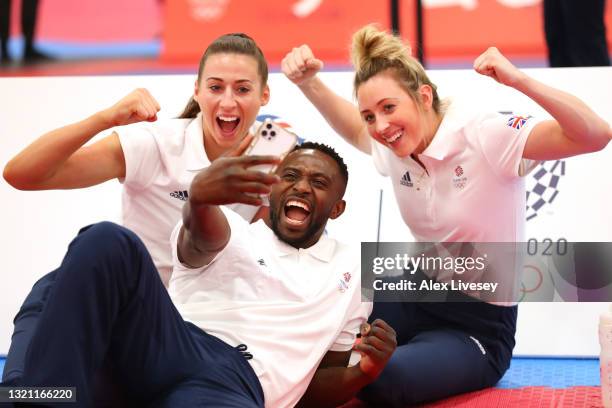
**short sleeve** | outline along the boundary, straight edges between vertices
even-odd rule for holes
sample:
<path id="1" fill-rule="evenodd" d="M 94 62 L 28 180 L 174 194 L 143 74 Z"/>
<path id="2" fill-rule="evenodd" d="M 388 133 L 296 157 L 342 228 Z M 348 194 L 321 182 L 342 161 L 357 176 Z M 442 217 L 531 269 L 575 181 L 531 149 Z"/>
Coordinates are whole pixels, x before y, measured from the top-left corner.
<path id="1" fill-rule="evenodd" d="M 181 263 L 178 256 L 178 239 L 181 227 L 183 226 L 182 220 L 177 223 L 172 231 L 170 238 L 170 242 L 172 250 L 172 258 L 174 269 L 192 269 L 187 266 Z"/>
<path id="2" fill-rule="evenodd" d="M 213 260 L 206 265 L 197 268 L 193 268 L 184 264 L 179 260 L 178 253 L 178 242 L 180 230 L 183 225 L 182 219 L 177 223 L 172 232 L 170 237 L 170 241 L 172 252 L 173 271 L 172 278 L 184 274 L 189 274 L 200 273 L 204 271 L 213 263 L 223 255 L 228 247 L 238 238 L 247 234 L 248 223 L 240 217 L 240 216 L 224 206 L 220 207 L 227 219 L 231 229 L 231 236 L 230 240 L 224 249 L 217 253 Z"/>
<path id="3" fill-rule="evenodd" d="M 375 139 L 371 138 L 371 149 L 372 157 L 375 167 L 380 174 L 385 177 L 389 176 L 390 171 L 388 167 L 390 162 L 389 154 L 392 154 L 390 150 L 385 146 L 376 141 Z"/>
<path id="4" fill-rule="evenodd" d="M 525 174 L 533 167 L 531 162 L 523 162 L 522 156 L 526 142 L 530 133 L 536 124 L 542 120 L 526 115 L 507 115 L 495 113 L 484 116 L 477 125 L 477 129 L 478 141 L 482 149 L 483 154 L 494 172 L 499 176 L 505 178 L 515 178 Z"/>
<path id="5" fill-rule="evenodd" d="M 361 324 L 365 323 L 372 311 L 373 304 L 370 302 L 361 302 L 361 294 L 360 290 L 356 290 L 354 295 L 357 300 L 357 302 L 347 322 L 333 344 L 330 348 L 330 351 L 336 351 L 338 352 L 351 350 L 355 342 L 356 336 L 359 331 Z"/>
<path id="6" fill-rule="evenodd" d="M 171 234 L 170 239 L 171 246 L 172 250 L 172 255 L 173 269 L 171 277 L 171 281 L 181 276 L 186 275 L 198 274 L 204 271 L 207 267 L 209 265 L 217 259 L 219 255 L 222 251 L 207 265 L 200 267 L 194 268 L 188 265 L 183 264 L 179 259 L 178 254 L 178 244 L 179 234 L 183 224 L 181 219 L 174 228 Z"/>
<path id="7" fill-rule="evenodd" d="M 125 178 L 121 181 L 127 186 L 138 189 L 143 189 L 150 185 L 161 168 L 161 158 L 158 144 L 153 133 L 155 131 L 150 127 L 146 127 L 141 124 L 123 127 L 117 130 L 125 159 L 126 171 Z"/>

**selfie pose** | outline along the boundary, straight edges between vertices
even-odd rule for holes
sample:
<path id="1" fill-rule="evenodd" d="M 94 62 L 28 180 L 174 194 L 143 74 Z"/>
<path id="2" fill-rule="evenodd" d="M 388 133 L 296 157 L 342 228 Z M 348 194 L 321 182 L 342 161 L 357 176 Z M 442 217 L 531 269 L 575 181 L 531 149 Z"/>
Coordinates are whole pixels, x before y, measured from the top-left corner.
<path id="1" fill-rule="evenodd" d="M 358 246 L 344 244 L 323 233 L 328 221 L 342 216 L 348 171 L 341 157 L 330 147 L 314 143 L 303 144 L 286 156 L 274 175 L 256 171 L 257 166 L 278 164 L 278 157 L 240 155 L 246 144 L 197 173 L 191 184 L 182 217 L 171 235 L 174 269 L 169 291 L 165 290 L 144 245 L 133 232 L 109 222 L 84 227 L 70 245 L 61 265 L 56 272 L 56 280 L 42 309 L 40 321 L 23 362 L 24 371 L 1 386 L 68 386 L 77 388 L 75 407 L 96 407 L 93 376 L 105 360 L 112 364 L 113 374 L 127 394 L 126 407 L 288 407 L 331 407 L 340 405 L 379 375 L 396 347 L 395 331 L 380 319 L 362 331 L 361 343 L 355 346 L 355 338 L 368 316 L 372 305 L 361 301 Z M 270 213 L 265 219 L 250 224 L 222 204 L 260 202 L 251 194 L 270 194 Z M 363 354 L 359 364 L 347 367 L 353 348 Z M 62 402 L 47 406 L 62 407 Z"/>
<path id="2" fill-rule="evenodd" d="M 524 176 L 535 161 L 557 159 L 602 150 L 612 138 L 610 126 L 576 97 L 537 81 L 518 69 L 495 48 L 489 48 L 474 61 L 474 70 L 527 95 L 553 117 L 544 121 L 527 115 L 503 115 L 496 112 L 473 112 L 459 101 L 440 101 L 436 87 L 400 39 L 367 25 L 353 36 L 352 60 L 356 71 L 354 85 L 357 107 L 335 94 L 316 75 L 323 65 L 306 45 L 295 48 L 283 59 L 282 69 L 342 137 L 362 152 L 372 155 L 377 170 L 392 180 L 395 197 L 404 221 L 419 242 L 524 242 L 525 208 Z M 360 399 L 381 405 L 398 406 L 437 399 L 494 385 L 503 375 L 509 366 L 515 341 L 517 307 L 495 305 L 483 302 L 455 303 L 375 303 L 371 319 L 384 318 L 397 332 L 399 346 L 380 377 L 360 393 Z"/>

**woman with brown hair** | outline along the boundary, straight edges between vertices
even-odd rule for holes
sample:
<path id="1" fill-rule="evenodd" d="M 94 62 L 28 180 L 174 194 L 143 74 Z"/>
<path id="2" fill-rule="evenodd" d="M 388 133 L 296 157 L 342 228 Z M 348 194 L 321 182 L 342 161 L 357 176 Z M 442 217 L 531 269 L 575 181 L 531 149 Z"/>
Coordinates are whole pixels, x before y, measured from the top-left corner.
<path id="1" fill-rule="evenodd" d="M 9 161 L 4 170 L 4 177 L 13 187 L 23 190 L 69 189 L 90 187 L 117 178 L 123 185 L 122 224 L 135 232 L 144 242 L 154 260 L 164 284 L 168 286 L 171 270 L 171 252 L 168 238 L 180 214 L 190 182 L 196 173 L 249 133 L 261 106 L 267 104 L 270 95 L 267 83 L 268 67 L 263 54 L 253 39 L 244 34 L 227 34 L 218 38 L 209 45 L 201 59 L 192 97 L 178 119 L 156 120 L 160 105 L 146 89 L 135 90 L 110 107 L 93 114 L 81 121 L 46 133 Z M 96 135 L 114 127 L 109 135 L 90 145 L 83 146 Z M 257 207 L 242 206 L 243 215 L 250 220 L 255 213 Z"/>
<path id="2" fill-rule="evenodd" d="M 110 107 L 93 114 L 83 120 L 49 132 L 41 136 L 11 160 L 4 169 L 4 177 L 13 187 L 24 190 L 69 189 L 89 187 L 116 178 L 123 184 L 123 225 L 134 231 L 145 244 L 165 286 L 169 283 L 172 267 L 171 233 L 181 213 L 192 179 L 225 151 L 247 136 L 260 108 L 269 101 L 267 62 L 255 41 L 246 34 L 225 34 L 211 43 L 201 59 L 193 95 L 180 118 L 157 121 L 158 103 L 146 89 L 135 90 Z M 35 284 L 14 320 L 15 328 L 2 379 L 8 381 L 22 374 L 24 357 L 30 344 L 32 333 L 36 330 L 42 305 L 52 291 L 55 277 L 53 272 L 46 275 Z M 235 207 L 245 219 L 251 220 L 262 200 L 251 196 L 249 204 Z M 89 145 L 83 146 L 96 135 L 116 126 L 109 135 Z"/>

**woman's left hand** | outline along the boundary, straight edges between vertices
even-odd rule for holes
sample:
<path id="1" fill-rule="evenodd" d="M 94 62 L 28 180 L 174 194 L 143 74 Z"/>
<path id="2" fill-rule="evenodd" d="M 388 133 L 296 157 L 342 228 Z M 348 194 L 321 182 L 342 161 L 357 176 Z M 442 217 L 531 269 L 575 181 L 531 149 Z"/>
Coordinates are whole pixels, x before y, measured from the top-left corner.
<path id="1" fill-rule="evenodd" d="M 491 77 L 500 83 L 512 87 L 514 87 L 527 76 L 517 68 L 495 47 L 491 47 L 474 60 L 474 69 L 480 74 Z"/>

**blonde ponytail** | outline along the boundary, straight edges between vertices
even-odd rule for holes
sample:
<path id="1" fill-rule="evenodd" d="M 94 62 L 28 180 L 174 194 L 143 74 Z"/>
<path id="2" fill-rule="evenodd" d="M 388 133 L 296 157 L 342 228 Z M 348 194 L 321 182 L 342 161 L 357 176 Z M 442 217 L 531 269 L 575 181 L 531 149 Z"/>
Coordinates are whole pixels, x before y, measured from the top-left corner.
<path id="1" fill-rule="evenodd" d="M 394 74 L 400 85 L 415 101 L 420 102 L 418 91 L 422 85 L 429 85 L 432 89 L 434 111 L 440 113 L 440 102 L 435 84 L 430 81 L 422 65 L 411 56 L 411 48 L 399 38 L 372 25 L 366 25 L 359 30 L 352 36 L 352 45 L 351 58 L 355 71 L 354 87 L 355 93 L 362 84 L 379 73 L 387 71 Z"/>
<path id="2" fill-rule="evenodd" d="M 355 70 L 359 71 L 364 69 L 376 59 L 384 59 L 390 62 L 397 61 L 406 64 L 410 58 L 411 50 L 409 46 L 396 37 L 379 30 L 374 25 L 367 25 L 356 32 L 352 38 L 352 62 Z"/>

